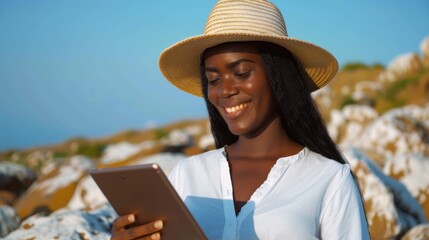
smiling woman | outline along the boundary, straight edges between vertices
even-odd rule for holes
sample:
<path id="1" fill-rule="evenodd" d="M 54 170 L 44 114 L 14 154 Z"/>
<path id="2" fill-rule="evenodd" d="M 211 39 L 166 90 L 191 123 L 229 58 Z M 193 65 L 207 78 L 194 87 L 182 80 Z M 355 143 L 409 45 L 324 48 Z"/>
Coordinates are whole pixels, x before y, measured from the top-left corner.
<path id="1" fill-rule="evenodd" d="M 191 94 L 204 97 L 208 111 L 213 135 L 218 149 L 182 160 L 171 173 L 169 179 L 209 239 L 370 239 L 361 197 L 349 165 L 343 158 L 328 133 L 311 97 L 311 92 L 324 86 L 334 77 L 338 67 L 337 61 L 330 53 L 314 44 L 288 37 L 283 17 L 275 5 L 265 0 L 219 0 L 208 19 L 204 34 L 186 39 L 165 50 L 160 57 L 160 68 L 165 77 L 177 87 Z M 158 239 L 162 237 L 162 225 L 159 220 L 131 228 L 125 228 L 136 220 L 134 215 L 117 217 L 113 225 L 113 239 L 131 239 L 143 236 L 147 239 Z"/>
<path id="2" fill-rule="evenodd" d="M 215 107 L 227 124 L 231 132 L 235 135 L 245 135 L 249 137 L 259 135 L 262 131 L 258 128 L 265 128 L 269 124 L 278 116 L 275 109 L 277 107 L 272 98 L 271 89 L 267 78 L 263 61 L 259 54 L 255 44 L 247 43 L 226 43 L 207 50 L 204 55 L 205 74 L 208 84 L 208 98 L 211 104 Z"/>

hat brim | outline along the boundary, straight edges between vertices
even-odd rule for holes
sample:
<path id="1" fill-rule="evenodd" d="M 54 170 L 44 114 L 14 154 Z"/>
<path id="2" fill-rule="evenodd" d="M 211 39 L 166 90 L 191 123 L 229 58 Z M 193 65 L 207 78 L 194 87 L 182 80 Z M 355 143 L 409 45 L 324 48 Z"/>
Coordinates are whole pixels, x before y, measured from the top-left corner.
<path id="1" fill-rule="evenodd" d="M 287 37 L 267 35 L 243 34 L 238 34 L 234 33 L 228 34 L 219 34 L 201 35 L 189 38 L 177 43 L 166 49 L 161 54 L 159 60 L 159 67 L 164 77 L 181 90 L 196 96 L 202 97 L 200 74 L 200 63 L 203 52 L 208 48 L 227 42 L 261 41 L 273 43 L 287 48 L 295 57 L 303 67 L 313 81 L 317 89 L 326 85 L 335 75 L 338 69 L 338 64 L 335 58 L 326 50 L 318 46 L 308 42 L 293 38 Z"/>

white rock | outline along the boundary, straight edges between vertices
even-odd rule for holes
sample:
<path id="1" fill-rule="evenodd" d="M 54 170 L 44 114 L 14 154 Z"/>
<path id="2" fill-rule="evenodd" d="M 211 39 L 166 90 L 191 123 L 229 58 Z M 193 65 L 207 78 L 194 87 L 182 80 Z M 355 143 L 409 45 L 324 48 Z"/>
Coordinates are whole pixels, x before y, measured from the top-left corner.
<path id="1" fill-rule="evenodd" d="M 317 90 L 317 91 L 312 92 L 312 98 L 316 100 L 316 101 L 319 105 L 319 107 L 323 109 L 327 109 L 331 107 L 332 103 L 332 99 L 331 97 L 332 91 L 330 86 L 326 86 L 322 88 Z"/>
<path id="2" fill-rule="evenodd" d="M 396 225 L 394 230 L 395 235 L 404 233 L 413 227 L 426 222 L 425 215 L 423 210 L 416 199 L 414 198 L 403 184 L 383 174 L 382 170 L 377 167 L 375 163 L 362 152 L 354 148 L 349 148 L 342 152 L 349 161 L 363 161 L 372 174 L 364 176 L 359 176 L 360 173 L 356 173 L 361 180 L 366 182 L 364 183 L 365 189 L 363 189 L 365 201 L 371 201 L 371 211 L 367 212 L 369 221 L 373 218 L 375 214 L 382 214 L 387 219 L 392 219 Z M 377 178 L 384 185 L 384 189 L 377 184 L 378 187 L 371 186 L 371 175 Z"/>
<path id="3" fill-rule="evenodd" d="M 104 195 L 99 188 L 91 176 L 87 175 L 79 181 L 79 182 L 74 193 L 67 206 L 68 208 L 77 210 L 82 209 L 90 210 L 96 209 L 108 202 Z"/>
<path id="4" fill-rule="evenodd" d="M 367 162 L 372 160 L 367 158 L 359 151 L 353 148 L 344 148 L 343 146 L 342 153 L 351 165 L 354 172 L 361 183 L 361 189 L 365 202 L 370 202 L 370 208 L 365 209 L 369 226 L 374 224 L 374 219 L 384 219 L 391 224 L 384 226 L 387 235 L 385 237 L 387 238 L 397 234 L 400 232 L 400 226 L 395 222 L 399 217 L 394 204 L 394 197 L 382 180 L 369 169 L 369 173 L 365 171 L 355 171 L 356 167 L 359 163 L 362 164 L 368 168 Z"/>
<path id="5" fill-rule="evenodd" d="M 195 126 L 190 126 L 185 128 L 184 131 L 188 133 L 189 135 L 193 135 L 194 136 L 202 133 L 202 127 L 198 125 L 193 125 Z"/>
<path id="6" fill-rule="evenodd" d="M 387 112 L 367 126 L 363 131 L 359 138 L 356 138 L 354 142 L 355 146 L 365 149 L 370 149 L 386 157 L 391 157 L 396 154 L 415 153 L 423 153 L 428 151 L 428 146 L 420 132 L 418 125 L 422 122 L 424 126 L 427 126 L 427 115 L 425 116 L 428 107 L 408 106 L 407 107 L 395 109 Z"/>
<path id="7" fill-rule="evenodd" d="M 362 82 L 358 82 L 355 86 L 354 92 L 352 94 L 353 99 L 357 101 L 362 101 L 366 100 L 370 98 L 369 94 L 380 92 L 383 88 L 382 84 L 377 81 L 360 81 Z"/>
<path id="8" fill-rule="evenodd" d="M 0 208 L 0 238 L 5 236 L 19 227 L 21 221 L 16 211 L 13 207 L 6 205 L 1 205 Z"/>
<path id="9" fill-rule="evenodd" d="M 393 176 L 400 175 L 399 181 L 403 183 L 414 197 L 421 202 L 423 202 L 427 199 L 418 199 L 426 196 L 424 194 L 420 194 L 426 192 L 429 188 L 429 157 L 425 156 L 421 154 L 413 153 L 415 154 L 407 154 L 397 155 L 392 158 L 390 157 L 383 168 L 384 173 L 389 176 Z"/>
<path id="10" fill-rule="evenodd" d="M 56 211 L 49 216 L 34 215 L 25 220 L 21 225 L 21 227 L 8 235 L 4 239 L 10 240 L 23 239 L 41 240 L 50 239 L 70 239 L 74 240 L 89 239 L 101 239 L 106 240 L 111 237 L 111 225 L 113 221 L 117 216 L 113 209 L 108 205 L 106 205 L 102 208 L 91 212 L 87 212 L 80 210 L 71 210 L 64 208 Z"/>
<path id="11" fill-rule="evenodd" d="M 406 76 L 411 73 L 413 73 L 421 69 L 422 63 L 419 57 L 416 53 L 410 52 L 412 53 L 408 53 L 402 54 L 394 58 L 389 64 L 388 68 L 378 77 L 381 82 L 389 82 L 396 81 Z"/>
<path id="12" fill-rule="evenodd" d="M 179 130 L 175 129 L 176 130 L 171 131 L 168 136 L 164 139 L 161 141 L 167 146 L 189 146 L 193 145 L 193 141 L 192 137 L 187 131 L 183 130 Z"/>
<path id="13" fill-rule="evenodd" d="M 59 189 L 64 187 L 70 184 L 78 181 L 86 172 L 88 170 L 94 166 L 91 160 L 85 157 L 81 156 L 75 156 L 70 158 L 68 162 L 59 168 L 59 173 L 54 176 L 50 178 L 32 185 L 30 189 L 34 191 L 41 191 L 43 195 L 47 195 L 51 194 Z"/>
<path id="14" fill-rule="evenodd" d="M 427 37 L 423 39 L 420 45 L 420 50 L 422 54 L 423 62 L 425 66 L 429 66 L 429 36 L 427 36 Z"/>
<path id="15" fill-rule="evenodd" d="M 331 111 L 330 121 L 327 126 L 329 132 L 334 140 L 341 144 L 354 144 L 357 138 L 359 138 L 362 133 L 364 128 L 370 123 L 376 119 L 378 115 L 376 111 L 372 108 L 368 106 L 360 105 L 349 105 L 340 110 L 335 110 Z"/>
<path id="16" fill-rule="evenodd" d="M 200 138 L 199 143 L 198 145 L 200 149 L 206 149 L 211 146 L 214 146 L 215 144 L 215 140 L 212 134 L 206 134 Z"/>
<path id="17" fill-rule="evenodd" d="M 137 153 L 140 151 L 153 147 L 156 144 L 152 141 L 145 141 L 139 144 L 134 144 L 127 142 L 121 142 L 114 144 L 108 145 L 105 149 L 102 156 L 101 161 L 103 163 L 111 163 L 115 162 L 120 161 Z"/>

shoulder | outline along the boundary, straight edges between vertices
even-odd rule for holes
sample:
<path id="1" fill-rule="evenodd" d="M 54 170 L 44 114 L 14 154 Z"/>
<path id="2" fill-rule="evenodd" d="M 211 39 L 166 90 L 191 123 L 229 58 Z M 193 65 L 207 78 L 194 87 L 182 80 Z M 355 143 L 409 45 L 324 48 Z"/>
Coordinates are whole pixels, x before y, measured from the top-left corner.
<path id="1" fill-rule="evenodd" d="M 183 159 L 179 161 L 179 163 L 175 166 L 170 174 L 170 179 L 176 178 L 180 176 L 185 176 L 189 177 L 196 174 L 200 175 L 206 172 L 215 171 L 218 167 L 220 162 L 225 159 L 224 154 L 224 148 L 212 150 L 200 154 L 191 156 Z"/>
<path id="2" fill-rule="evenodd" d="M 223 152 L 223 148 L 221 148 L 196 155 L 183 159 L 173 168 L 169 175 L 169 179 L 176 190 L 183 199 L 190 195 L 208 195 L 212 192 L 207 193 L 207 189 L 216 189 L 220 180 L 220 167 L 222 162 L 226 161 Z"/>
<path id="3" fill-rule="evenodd" d="M 342 238 L 353 239 L 369 239 L 369 237 L 362 197 L 359 190 L 357 182 L 352 173 L 351 166 L 347 163 L 343 164 L 322 156 L 314 152 L 313 156 L 316 164 L 323 172 L 325 178 L 328 179 L 325 191 L 323 195 L 320 217 L 321 227 L 321 235 L 323 239 L 338 239 Z M 345 228 L 344 226 L 350 226 Z"/>
<path id="4" fill-rule="evenodd" d="M 329 178 L 329 176 L 333 178 L 337 175 L 344 176 L 351 175 L 351 170 L 350 165 L 346 163 L 344 164 L 337 161 L 333 159 L 328 158 L 322 155 L 311 150 L 307 149 L 307 153 L 305 157 L 301 161 L 297 161 L 301 164 L 309 171 L 316 172 L 325 176 Z"/>
<path id="5" fill-rule="evenodd" d="M 184 159 L 186 161 L 190 161 L 202 159 L 209 159 L 222 158 L 220 157 L 224 156 L 224 148 L 218 148 L 220 149 L 216 149 L 208 151 L 195 155 L 189 157 Z"/>
<path id="6" fill-rule="evenodd" d="M 224 148 L 220 148 L 218 149 L 212 150 L 199 154 L 195 155 L 182 159 L 178 164 L 182 167 L 188 166 L 186 167 L 195 166 L 201 167 L 201 165 L 206 165 L 215 164 L 219 161 L 223 159 L 225 159 L 224 152 Z"/>
<path id="7" fill-rule="evenodd" d="M 310 150 L 305 160 L 308 165 L 309 171 L 314 172 L 309 175 L 319 179 L 318 181 L 326 182 L 326 187 L 324 194 L 324 204 L 331 205 L 334 199 L 337 199 L 338 202 L 344 201 L 345 199 L 350 200 L 350 198 L 355 198 L 353 201 L 357 202 L 356 199 L 360 194 L 357 185 L 357 183 L 352 173 L 351 166 L 347 163 L 341 163 L 317 153 Z M 339 206 L 341 205 L 334 204 L 334 206 Z"/>
<path id="8" fill-rule="evenodd" d="M 318 186 L 318 188 L 323 189 L 323 200 L 328 201 L 334 195 L 340 192 L 344 194 L 356 194 L 355 187 L 356 189 L 356 184 L 352 174 L 350 165 L 346 163 L 344 164 L 328 158 L 315 152 L 308 150 L 307 154 L 301 159 L 295 162 L 294 173 L 299 178 L 301 182 L 304 182 L 310 186 Z"/>

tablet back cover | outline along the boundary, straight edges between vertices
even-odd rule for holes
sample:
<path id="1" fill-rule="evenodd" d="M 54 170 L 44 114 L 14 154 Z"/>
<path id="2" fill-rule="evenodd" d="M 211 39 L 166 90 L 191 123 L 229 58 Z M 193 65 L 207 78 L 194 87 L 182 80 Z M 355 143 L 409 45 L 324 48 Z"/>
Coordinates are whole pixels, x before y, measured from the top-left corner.
<path id="1" fill-rule="evenodd" d="M 163 172 L 157 164 L 145 164 L 141 165 L 111 168 L 93 169 L 89 172 L 112 206 L 119 215 L 135 214 L 137 221 L 135 225 L 151 222 L 157 220 L 163 220 L 164 224 L 162 235 L 162 239 L 207 239 L 195 220 Z"/>

